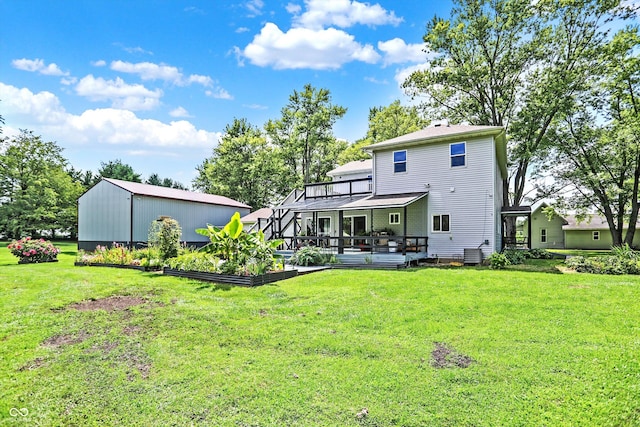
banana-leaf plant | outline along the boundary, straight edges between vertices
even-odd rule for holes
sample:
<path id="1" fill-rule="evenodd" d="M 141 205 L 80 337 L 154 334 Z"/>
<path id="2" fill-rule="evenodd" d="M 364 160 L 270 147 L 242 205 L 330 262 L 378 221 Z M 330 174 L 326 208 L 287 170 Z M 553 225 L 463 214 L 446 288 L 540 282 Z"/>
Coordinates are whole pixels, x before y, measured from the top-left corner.
<path id="1" fill-rule="evenodd" d="M 283 244 L 283 240 L 275 240 L 267 241 L 261 230 L 249 233 L 244 231 L 242 222 L 240 218 L 240 214 L 236 212 L 225 226 L 221 228 L 210 225 L 206 228 L 196 229 L 197 233 L 209 237 L 210 243 L 200 249 L 224 260 L 231 270 L 238 267 L 246 272 L 250 272 L 254 274 L 263 274 L 274 267 L 276 263 L 276 249 Z"/>

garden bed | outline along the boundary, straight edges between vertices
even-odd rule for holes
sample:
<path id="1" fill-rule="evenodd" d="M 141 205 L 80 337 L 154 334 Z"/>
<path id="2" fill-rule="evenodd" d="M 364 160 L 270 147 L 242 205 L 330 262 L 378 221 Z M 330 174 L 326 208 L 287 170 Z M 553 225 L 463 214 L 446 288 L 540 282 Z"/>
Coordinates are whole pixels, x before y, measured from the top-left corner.
<path id="1" fill-rule="evenodd" d="M 195 271 L 190 271 L 168 268 L 165 267 L 163 271 L 164 275 L 187 278 L 218 283 L 252 287 L 266 284 L 294 277 L 298 274 L 298 270 L 288 270 L 258 275 L 232 275 Z"/>
<path id="2" fill-rule="evenodd" d="M 132 269 L 142 271 L 159 271 L 163 268 L 159 266 L 145 266 L 133 265 L 121 264 L 99 263 L 91 263 L 75 262 L 74 265 L 77 266 L 84 266 L 103 267 L 107 267 L 128 269 Z"/>

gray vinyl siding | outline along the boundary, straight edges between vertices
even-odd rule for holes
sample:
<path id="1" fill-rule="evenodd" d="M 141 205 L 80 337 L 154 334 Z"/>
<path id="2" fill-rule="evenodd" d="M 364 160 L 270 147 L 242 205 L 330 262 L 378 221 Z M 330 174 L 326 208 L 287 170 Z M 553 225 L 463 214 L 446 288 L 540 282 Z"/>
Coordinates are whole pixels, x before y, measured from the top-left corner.
<path id="1" fill-rule="evenodd" d="M 182 230 L 181 241 L 194 242 L 204 242 L 208 241 L 207 237 L 196 233 L 195 229 L 204 227 L 208 224 L 223 227 L 237 210 L 241 216 L 249 214 L 249 209 L 241 209 L 233 207 L 215 205 L 178 200 L 134 195 L 134 241 L 148 241 L 148 232 L 152 222 L 160 216 L 168 216 L 178 221 Z"/>
<path id="2" fill-rule="evenodd" d="M 499 164 L 495 162 L 494 172 L 495 190 L 493 194 L 494 210 L 493 214 L 494 234 L 493 245 L 490 246 L 491 252 L 498 252 L 502 250 L 502 217 L 501 213 L 503 204 L 503 193 L 504 187 L 503 178 L 501 174 Z"/>
<path id="3" fill-rule="evenodd" d="M 129 242 L 131 237 L 131 201 L 129 192 L 102 180 L 78 199 L 78 240 L 83 241 L 108 242 Z"/>
<path id="4" fill-rule="evenodd" d="M 496 225 L 500 219 L 496 217 L 499 204 L 497 180 L 498 173 L 493 137 L 453 142 L 466 142 L 466 165 L 461 167 L 450 167 L 449 143 L 434 143 L 406 148 L 407 152 L 407 173 L 393 174 L 393 150 L 376 151 L 374 156 L 375 184 L 375 193 L 379 195 L 428 191 L 428 218 L 429 254 L 441 257 L 462 257 L 465 248 L 482 248 L 485 257 L 491 254 L 497 246 L 499 237 Z M 432 222 L 433 214 L 450 214 L 450 232 L 432 232 Z M 483 245 L 484 240 L 489 240 L 489 245 Z"/>

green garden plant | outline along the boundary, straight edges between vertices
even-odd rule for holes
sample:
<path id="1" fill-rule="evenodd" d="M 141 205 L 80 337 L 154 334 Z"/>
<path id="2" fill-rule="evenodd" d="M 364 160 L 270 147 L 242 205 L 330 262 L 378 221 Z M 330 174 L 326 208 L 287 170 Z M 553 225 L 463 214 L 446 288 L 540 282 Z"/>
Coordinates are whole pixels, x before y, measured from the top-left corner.
<path id="1" fill-rule="evenodd" d="M 226 274 L 263 274 L 274 269 L 277 265 L 282 266 L 276 255 L 276 249 L 283 244 L 283 240 L 266 240 L 264 234 L 261 230 L 249 233 L 245 231 L 239 212 L 236 212 L 228 223 L 222 228 L 209 225 L 205 228 L 197 229 L 197 233 L 209 237 L 210 242 L 200 250 L 224 261 L 225 267 L 222 263 L 219 268 Z"/>
<path id="2" fill-rule="evenodd" d="M 149 248 L 156 248 L 162 261 L 178 256 L 179 252 L 181 248 L 180 243 L 181 234 L 182 234 L 181 228 L 177 220 L 167 217 L 163 217 L 160 219 L 152 222 L 149 232 L 148 239 Z"/>
<path id="3" fill-rule="evenodd" d="M 488 262 L 491 269 L 503 269 L 507 266 L 512 264 L 511 263 L 506 255 L 502 253 L 494 252 L 487 258 L 487 262 Z"/>

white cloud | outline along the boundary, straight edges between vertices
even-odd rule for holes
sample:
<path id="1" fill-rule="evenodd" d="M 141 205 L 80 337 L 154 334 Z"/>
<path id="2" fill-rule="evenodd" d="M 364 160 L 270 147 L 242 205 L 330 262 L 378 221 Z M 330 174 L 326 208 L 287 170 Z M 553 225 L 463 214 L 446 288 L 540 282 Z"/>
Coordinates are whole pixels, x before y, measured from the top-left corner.
<path id="1" fill-rule="evenodd" d="M 136 84 L 130 85 L 126 83 L 118 77 L 114 80 L 106 80 L 100 77 L 96 78 L 92 75 L 88 75 L 80 80 L 75 88 L 77 94 L 88 98 L 93 101 L 111 101 L 114 108 L 121 108 L 131 110 L 147 110 L 155 108 L 159 105 L 159 100 L 163 94 L 160 89 L 150 90 L 142 85 Z"/>
<path id="2" fill-rule="evenodd" d="M 332 28 L 321 30 L 313 30 L 302 28 L 292 28 L 284 34 L 274 23 L 266 23 L 259 34 L 255 36 L 252 42 L 246 46 L 242 54 L 254 64 L 262 67 L 271 66 L 277 69 L 299 69 L 303 68 L 318 69 L 337 69 L 345 63 L 353 61 L 360 61 L 368 63 L 376 63 L 381 57 L 371 45 L 362 45 L 354 40 L 354 36 L 350 35 L 343 31 Z"/>
<path id="3" fill-rule="evenodd" d="M 205 91 L 205 94 L 210 97 L 218 99 L 232 100 L 235 98 L 224 89 L 220 87 L 219 87 L 214 90 L 209 90 Z"/>
<path id="4" fill-rule="evenodd" d="M 251 30 L 247 27 L 240 27 L 236 29 L 235 32 L 240 34 L 241 33 L 249 32 Z"/>
<path id="5" fill-rule="evenodd" d="M 146 50 L 141 47 L 131 47 L 125 46 L 119 43 L 115 43 L 115 45 L 120 47 L 125 51 L 128 53 L 132 54 L 136 54 L 153 55 L 153 52 L 149 51 Z"/>
<path id="6" fill-rule="evenodd" d="M 104 60 L 96 60 L 98 61 L 93 61 L 92 60 L 91 65 L 97 67 L 101 67 L 106 66 L 106 61 Z"/>
<path id="7" fill-rule="evenodd" d="M 194 6 L 188 6 L 190 7 L 185 7 L 184 10 L 185 12 L 195 14 L 201 15 L 205 15 L 205 14 L 204 10 L 201 9 Z"/>
<path id="8" fill-rule="evenodd" d="M 262 14 L 262 9 L 264 6 L 264 1 L 262 0 L 250 0 L 246 2 L 244 6 L 249 10 L 249 17 L 253 17 L 258 16 Z"/>
<path id="9" fill-rule="evenodd" d="M 429 63 L 421 63 L 404 68 L 396 70 L 394 78 L 400 87 L 404 83 L 407 78 L 414 72 L 419 71 L 423 71 L 429 69 L 430 65 Z"/>
<path id="10" fill-rule="evenodd" d="M 73 85 L 79 80 L 75 77 L 63 77 L 60 82 L 64 85 L 67 86 Z"/>
<path id="11" fill-rule="evenodd" d="M 33 72 L 37 72 L 44 75 L 57 76 L 67 76 L 70 74 L 68 72 L 64 72 L 59 68 L 57 64 L 51 62 L 49 65 L 45 65 L 44 60 L 40 59 L 36 59 L 32 60 L 24 58 L 20 59 L 12 60 L 12 66 L 17 69 L 25 71 Z"/>
<path id="12" fill-rule="evenodd" d="M 264 110 L 268 109 L 268 107 L 264 105 L 258 104 L 243 104 L 243 108 L 244 107 L 251 109 L 260 110 Z"/>
<path id="13" fill-rule="evenodd" d="M 386 79 L 382 80 L 379 80 L 374 77 L 364 77 L 364 80 L 375 84 L 386 85 L 388 84 L 388 81 Z"/>
<path id="14" fill-rule="evenodd" d="M 372 4 L 349 0 L 305 0 L 306 10 L 302 15 L 297 15 L 300 10 L 293 5 L 287 5 L 287 10 L 291 13 L 296 14 L 294 21 L 294 26 L 312 29 L 319 29 L 328 26 L 336 26 L 342 28 L 347 28 L 357 24 L 370 26 L 385 25 L 392 25 L 396 26 L 404 20 L 396 16 L 393 10 L 389 12 L 378 4 Z"/>
<path id="15" fill-rule="evenodd" d="M 181 106 L 179 106 L 170 112 L 169 115 L 173 117 L 180 118 L 184 118 L 191 117 L 189 113 L 186 109 Z"/>
<path id="16" fill-rule="evenodd" d="M 130 111 L 112 108 L 88 110 L 79 115 L 74 115 L 67 112 L 55 95 L 49 92 L 34 93 L 25 88 L 20 89 L 13 86 L 0 83 L 0 96 L 3 106 L 3 117 L 13 126 L 32 129 L 36 132 L 46 134 L 48 139 L 63 141 L 67 144 L 92 144 L 92 147 L 102 144 L 131 146 L 131 150 L 140 150 L 141 146 L 154 147 L 198 147 L 207 148 L 217 145 L 221 134 L 198 129 L 188 121 L 182 120 L 166 123 L 152 119 L 141 119 Z"/>
<path id="17" fill-rule="evenodd" d="M 181 86 L 185 86 L 193 83 L 197 83 L 207 87 L 211 86 L 213 82 L 210 77 L 201 75 L 190 75 L 186 79 L 177 67 L 171 66 L 164 64 L 157 64 L 149 62 L 131 63 L 118 60 L 112 62 L 110 66 L 111 70 L 127 73 L 135 74 L 139 75 L 142 80 L 161 80 Z"/>
<path id="18" fill-rule="evenodd" d="M 302 8 L 299 4 L 289 3 L 285 7 L 288 13 L 296 15 L 299 14 L 302 9 Z"/>
<path id="19" fill-rule="evenodd" d="M 426 54 L 423 50 L 424 46 L 423 44 L 406 44 L 405 41 L 399 38 L 395 38 L 384 42 L 378 42 L 378 49 L 384 53 L 383 62 L 385 66 L 396 63 L 417 62 L 425 61 Z"/>

